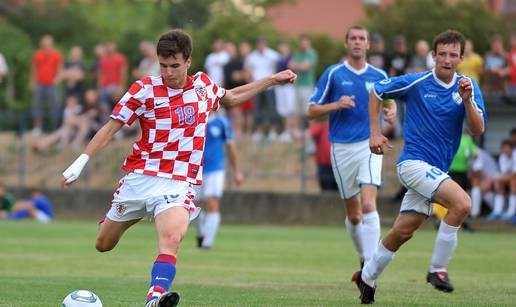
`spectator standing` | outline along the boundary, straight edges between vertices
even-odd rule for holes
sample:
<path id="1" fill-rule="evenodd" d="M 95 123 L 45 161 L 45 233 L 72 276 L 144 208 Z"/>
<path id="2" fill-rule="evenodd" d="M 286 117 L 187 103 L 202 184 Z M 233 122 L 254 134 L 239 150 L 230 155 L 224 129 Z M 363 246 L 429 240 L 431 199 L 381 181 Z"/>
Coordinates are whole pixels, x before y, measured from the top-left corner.
<path id="1" fill-rule="evenodd" d="M 247 79 L 246 78 L 246 73 L 244 69 L 244 64 L 242 58 L 238 55 L 238 51 L 236 45 L 229 41 L 226 45 L 226 50 L 229 56 L 229 61 L 224 65 L 223 70 L 224 87 L 227 89 L 231 89 L 245 84 Z M 239 138 L 242 131 L 243 120 L 242 117 L 242 110 L 239 106 L 228 109 L 227 111 L 234 128 L 234 133 L 236 138 Z"/>
<path id="2" fill-rule="evenodd" d="M 315 122 L 310 125 L 310 135 L 313 139 L 315 143 L 315 156 L 317 167 L 317 175 L 319 184 L 321 191 L 338 191 L 338 187 L 334 176 L 331 161 L 331 144 L 328 139 L 329 133 L 329 122 L 327 118 L 323 120 Z"/>
<path id="3" fill-rule="evenodd" d="M 470 40 L 466 40 L 464 55 L 464 59 L 462 63 L 458 67 L 458 71 L 463 74 L 473 78 L 474 78 L 480 86 L 481 82 L 480 78 L 483 69 L 484 61 L 482 57 L 474 51 L 474 43 Z"/>
<path id="4" fill-rule="evenodd" d="M 230 59 L 230 55 L 228 53 L 225 48 L 225 41 L 219 38 L 213 42 L 212 48 L 212 52 L 207 56 L 205 61 L 204 66 L 208 75 L 215 83 L 220 85 L 224 84 L 224 76 L 223 67 L 227 64 Z"/>
<path id="5" fill-rule="evenodd" d="M 33 54 L 31 70 L 31 88 L 33 93 L 32 108 L 33 126 L 32 135 L 41 135 L 43 127 L 44 111 L 45 107 L 43 103 L 47 102 L 49 111 L 47 113 L 51 120 L 51 129 L 56 129 L 60 118 L 61 108 L 59 95 L 57 87 L 60 81 L 63 64 L 61 52 L 54 48 L 54 40 L 52 36 L 47 34 L 42 37 L 40 41 L 40 48 Z"/>
<path id="6" fill-rule="evenodd" d="M 269 88 L 255 97 L 254 111 L 256 130 L 253 134 L 252 139 L 255 142 L 259 142 L 263 137 L 266 129 L 265 124 L 265 120 L 267 120 L 270 127 L 268 137 L 270 141 L 276 141 L 279 128 L 279 117 L 276 111 L 274 89 Z M 277 63 L 280 57 L 280 54 L 267 46 L 267 41 L 262 37 L 258 37 L 256 40 L 256 48 L 247 58 L 245 62 L 245 67 L 250 71 L 252 80 L 254 81 L 262 79 L 276 72 Z"/>
<path id="7" fill-rule="evenodd" d="M 99 67 L 99 92 L 100 98 L 99 102 L 104 115 L 104 123 L 109 119 L 109 113 L 113 103 L 119 99 L 120 99 L 127 80 L 127 73 L 128 65 L 126 57 L 117 50 L 117 44 L 113 41 L 106 42 L 106 54 L 100 58 Z"/>
<path id="8" fill-rule="evenodd" d="M 407 69 L 410 62 L 411 55 L 408 51 L 405 38 L 403 35 L 397 35 L 394 40 L 394 51 L 393 55 L 391 59 L 389 71 L 389 76 L 399 76 L 405 73 Z"/>
<path id="9" fill-rule="evenodd" d="M 280 142 L 291 143 L 295 134 L 300 135 L 298 128 L 298 109 L 296 106 L 296 97 L 295 86 L 292 84 L 285 84 L 274 87 L 275 94 L 276 110 L 283 120 L 284 131 L 280 134 L 279 138 Z M 280 54 L 280 57 L 277 64 L 277 72 L 288 69 L 293 56 L 288 42 L 283 41 L 278 44 L 278 50 Z"/>
<path id="10" fill-rule="evenodd" d="M 429 51 L 429 45 L 427 41 L 423 40 L 419 40 L 416 44 L 415 49 L 415 54 L 411 58 L 410 62 L 408 66 L 407 71 L 409 74 L 410 72 L 417 73 L 422 72 L 428 70 L 427 63 L 427 58 Z"/>
<path id="11" fill-rule="evenodd" d="M 491 50 L 485 55 L 483 76 L 484 80 L 483 85 L 485 93 L 496 97 L 500 97 L 504 93 L 507 70 L 507 55 L 504 49 L 502 36 L 495 36 L 491 42 Z"/>
<path id="12" fill-rule="evenodd" d="M 70 96 L 74 95 L 81 101 L 84 89 L 83 87 L 85 75 L 85 66 L 83 62 L 83 52 L 81 47 L 77 46 L 73 46 L 70 50 L 69 59 L 65 61 L 63 70 L 62 77 L 65 87 L 65 99 Z"/>
<path id="13" fill-rule="evenodd" d="M 151 42 L 147 41 L 142 41 L 139 46 L 140 53 L 142 57 L 138 66 L 138 67 L 133 70 L 133 75 L 135 79 L 140 79 L 146 76 L 159 76 L 160 72 L 159 62 L 157 57 L 155 45 Z"/>
<path id="14" fill-rule="evenodd" d="M 290 68 L 294 70 L 299 75 L 295 85 L 298 113 L 298 118 L 297 129 L 293 131 L 294 135 L 292 136 L 296 139 L 302 137 L 302 133 L 298 131 L 303 128 L 311 96 L 312 96 L 316 79 L 315 77 L 318 60 L 318 55 L 315 49 L 312 48 L 311 41 L 307 34 L 302 34 L 299 38 L 299 49 L 294 54 L 293 60 L 290 64 Z"/>
<path id="15" fill-rule="evenodd" d="M 242 121 L 241 130 L 245 135 L 251 135 L 253 129 L 254 123 L 254 98 L 252 98 L 247 101 L 241 104 L 237 107 L 242 111 Z M 241 59 L 243 64 L 242 75 L 246 83 L 250 82 L 252 80 L 251 73 L 245 66 L 246 60 L 252 51 L 252 45 L 248 41 L 244 41 L 239 44 L 239 55 Z"/>
<path id="16" fill-rule="evenodd" d="M 389 73 L 390 67 L 390 58 L 385 48 L 385 43 L 383 37 L 380 33 L 373 33 L 371 36 L 371 48 L 368 54 L 368 62 L 372 65 Z"/>

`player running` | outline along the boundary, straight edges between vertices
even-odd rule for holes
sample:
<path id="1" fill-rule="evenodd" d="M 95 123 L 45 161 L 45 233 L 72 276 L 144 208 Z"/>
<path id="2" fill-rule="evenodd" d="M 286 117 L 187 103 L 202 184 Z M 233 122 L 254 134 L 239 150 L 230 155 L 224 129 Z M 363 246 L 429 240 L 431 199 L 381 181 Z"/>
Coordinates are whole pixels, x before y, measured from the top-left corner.
<path id="1" fill-rule="evenodd" d="M 347 231 L 352 240 L 362 265 L 372 257 L 380 239 L 380 222 L 378 213 L 376 209 L 376 197 L 378 188 L 381 184 L 381 176 L 382 156 L 371 152 L 369 148 L 369 134 L 368 109 L 369 93 L 374 82 L 387 78 L 386 73 L 366 62 L 366 54 L 369 47 L 369 32 L 361 26 L 352 26 L 346 34 L 346 45 L 348 52 L 348 59 L 342 63 L 330 66 L 324 73 L 318 82 L 308 110 L 308 117 L 312 119 L 329 114 L 330 127 L 329 140 L 331 144 L 331 158 L 334 175 L 339 189 L 340 195 L 346 205 L 347 215 L 345 222 Z M 386 119 L 392 122 L 395 118 L 396 106 L 393 102 L 384 108 Z"/>
<path id="2" fill-rule="evenodd" d="M 180 243 L 186 233 L 189 223 L 199 212 L 193 202 L 195 196 L 193 185 L 202 184 L 203 160 L 206 126 L 209 113 L 218 109 L 220 103 L 229 106 L 238 105 L 272 86 L 295 81 L 296 75 L 288 69 L 260 80 L 229 90 L 219 87 L 205 74 L 200 72 L 192 76 L 187 74 L 191 61 L 192 42 L 190 36 L 182 30 L 173 30 L 161 36 L 157 45 L 161 76 L 144 78 L 135 82 L 113 109 L 110 121 L 101 128 L 87 146 L 83 154 L 68 168 L 63 172 L 62 185 L 69 185 L 77 179 L 89 159 L 109 143 L 113 135 L 125 125 L 131 125 L 138 118 L 142 132 L 142 138 L 133 145 L 133 151 L 126 159 L 122 168 L 129 173 L 121 179 L 105 221 L 101 222 L 95 248 L 102 253 L 114 248 L 126 230 L 144 217 L 154 218 L 158 235 L 158 255 L 152 267 L 150 284 L 145 307 L 168 307 L 177 305 L 180 296 L 175 292 L 167 292 L 173 281 L 176 273 L 176 259 Z"/>
<path id="3" fill-rule="evenodd" d="M 375 83 L 370 100 L 370 127 L 371 131 L 370 146 L 371 151 L 381 154 L 392 147 L 386 137 L 381 134 L 378 115 L 381 101 L 385 99 L 401 99 L 407 101 L 404 129 L 405 144 L 398 161 L 397 170 L 400 181 L 408 190 L 403 199 L 399 214 L 392 228 L 381 241 L 372 259 L 364 266 L 363 270 L 356 272 L 353 277 L 360 290 L 362 303 L 367 304 L 374 303 L 376 280 L 393 258 L 395 253 L 413 234 L 431 213 L 431 202 L 437 202 L 449 209 L 439 227 L 427 279 L 436 289 L 447 292 L 453 291 L 446 268 L 457 243 L 457 233 L 460 226 L 468 215 L 471 207 L 471 201 L 467 193 L 446 174 L 460 142 L 463 122 L 465 117 L 472 136 L 483 134 L 486 120 L 484 105 L 481 93 L 476 80 L 456 73 L 458 64 L 463 60 L 465 37 L 459 32 L 449 30 L 435 36 L 432 55 L 436 63 L 435 68 L 425 72 L 404 75 Z"/>

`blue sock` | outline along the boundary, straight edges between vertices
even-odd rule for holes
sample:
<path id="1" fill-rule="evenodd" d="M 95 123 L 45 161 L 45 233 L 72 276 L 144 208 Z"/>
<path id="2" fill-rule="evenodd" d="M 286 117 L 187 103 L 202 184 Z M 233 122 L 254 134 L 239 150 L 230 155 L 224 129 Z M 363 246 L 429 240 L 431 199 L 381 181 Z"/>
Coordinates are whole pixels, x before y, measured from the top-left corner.
<path id="1" fill-rule="evenodd" d="M 21 210 L 13 214 L 10 214 L 8 217 L 9 220 L 18 220 L 29 217 L 29 211 L 24 209 L 25 210 Z"/>
<path id="2" fill-rule="evenodd" d="M 146 303 L 152 300 L 157 298 L 163 294 L 168 291 L 175 277 L 176 271 L 176 257 L 171 255 L 165 254 L 160 254 L 156 259 L 152 268 L 150 286 L 146 299 Z"/>

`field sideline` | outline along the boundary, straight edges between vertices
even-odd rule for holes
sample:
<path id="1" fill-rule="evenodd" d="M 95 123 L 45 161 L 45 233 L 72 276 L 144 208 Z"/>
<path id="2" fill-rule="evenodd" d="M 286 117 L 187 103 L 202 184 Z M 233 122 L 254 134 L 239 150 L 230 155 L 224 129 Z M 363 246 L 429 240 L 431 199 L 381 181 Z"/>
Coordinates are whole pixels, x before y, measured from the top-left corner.
<path id="1" fill-rule="evenodd" d="M 194 226 L 183 243 L 178 260 L 178 273 L 173 288 L 181 293 L 181 306 L 333 306 L 358 305 L 358 291 L 349 278 L 358 267 L 358 261 L 342 226 L 298 227 L 223 225 L 215 249 L 210 251 L 198 250 L 194 245 Z M 0 222 L 0 306 L 32 306 L 36 307 L 59 306 L 66 294 L 75 289 L 90 289 L 100 296 L 105 307 L 122 306 L 143 306 L 151 263 L 156 254 L 156 242 L 153 224 L 142 223 L 130 229 L 115 251 L 102 254 L 95 251 L 94 244 L 97 229 L 95 221 L 57 221 L 49 225 L 26 222 L 12 223 Z M 432 230 L 419 232 L 402 250 L 380 278 L 376 299 L 379 306 L 514 306 L 516 302 L 516 237 L 509 233 L 460 233 L 458 248 L 450 266 L 450 276 L 456 290 L 452 295 L 435 291 L 424 282 L 435 235 Z"/>

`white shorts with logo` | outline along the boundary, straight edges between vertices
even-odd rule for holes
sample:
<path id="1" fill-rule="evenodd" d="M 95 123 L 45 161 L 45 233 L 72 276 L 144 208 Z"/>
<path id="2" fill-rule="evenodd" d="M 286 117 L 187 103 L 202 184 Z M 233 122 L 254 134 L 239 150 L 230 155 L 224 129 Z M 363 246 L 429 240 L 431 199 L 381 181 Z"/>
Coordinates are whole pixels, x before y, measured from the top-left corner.
<path id="1" fill-rule="evenodd" d="M 381 186 L 381 169 L 383 156 L 371 153 L 369 147 L 369 140 L 365 140 L 359 142 L 346 144 L 340 143 L 332 143 L 331 148 L 331 157 L 333 172 L 339 189 L 340 195 L 342 199 L 349 199 L 360 193 L 360 186 L 364 184 L 369 185 Z"/>
<path id="2" fill-rule="evenodd" d="M 212 197 L 221 198 L 223 194 L 225 174 L 224 170 L 219 170 L 221 171 L 216 171 L 203 174 L 203 184 L 195 186 L 196 200 L 203 200 Z"/>
<path id="3" fill-rule="evenodd" d="M 111 208 L 105 217 L 117 222 L 123 222 L 143 218 L 151 220 L 160 213 L 172 207 L 183 207 L 188 210 L 191 220 L 195 219 L 199 212 L 194 203 L 195 192 L 192 184 L 188 182 L 159 177 L 133 173 L 129 173 L 120 180 L 119 187 L 115 192 Z"/>
<path id="4" fill-rule="evenodd" d="M 415 212 L 429 216 L 432 214 L 432 198 L 439 187 L 444 181 L 450 178 L 447 173 L 423 161 L 417 160 L 406 160 L 401 162 L 397 166 L 397 171 L 400 182 L 408 189 L 402 201 L 400 212 Z"/>

